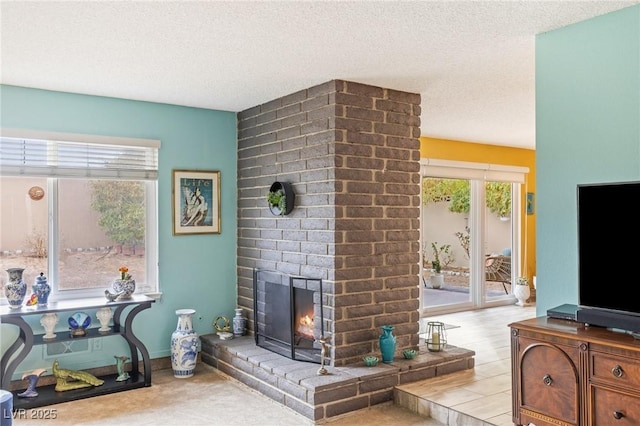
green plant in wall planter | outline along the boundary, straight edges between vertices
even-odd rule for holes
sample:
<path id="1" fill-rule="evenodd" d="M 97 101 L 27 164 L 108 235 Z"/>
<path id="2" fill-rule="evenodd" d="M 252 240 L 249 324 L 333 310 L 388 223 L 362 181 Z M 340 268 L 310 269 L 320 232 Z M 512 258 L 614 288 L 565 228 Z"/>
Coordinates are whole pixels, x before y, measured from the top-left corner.
<path id="1" fill-rule="evenodd" d="M 267 196 L 267 200 L 270 207 L 279 209 L 281 215 L 286 209 L 286 198 L 284 193 L 282 190 L 278 190 L 274 192 L 270 191 Z"/>
<path id="2" fill-rule="evenodd" d="M 267 200 L 269 208 L 272 214 L 279 216 L 289 214 L 293 210 L 295 195 L 290 184 L 285 182 L 273 182 L 267 195 Z"/>

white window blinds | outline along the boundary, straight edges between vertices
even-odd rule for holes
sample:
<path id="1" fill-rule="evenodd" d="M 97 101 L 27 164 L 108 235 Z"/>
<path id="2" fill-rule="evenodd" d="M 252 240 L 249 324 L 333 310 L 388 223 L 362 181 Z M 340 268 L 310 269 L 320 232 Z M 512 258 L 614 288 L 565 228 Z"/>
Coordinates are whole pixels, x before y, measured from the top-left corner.
<path id="1" fill-rule="evenodd" d="M 77 177 L 146 180 L 157 180 L 158 170 L 158 152 L 161 142 L 156 140 L 110 137 L 90 135 L 60 134 L 3 129 L 0 138 L 0 176 Z"/>
<path id="2" fill-rule="evenodd" d="M 493 164 L 443 160 L 435 159 L 421 159 L 422 176 L 489 181 L 498 181 L 520 183 L 525 183 L 525 176 L 529 171 L 528 167 L 499 165 Z"/>

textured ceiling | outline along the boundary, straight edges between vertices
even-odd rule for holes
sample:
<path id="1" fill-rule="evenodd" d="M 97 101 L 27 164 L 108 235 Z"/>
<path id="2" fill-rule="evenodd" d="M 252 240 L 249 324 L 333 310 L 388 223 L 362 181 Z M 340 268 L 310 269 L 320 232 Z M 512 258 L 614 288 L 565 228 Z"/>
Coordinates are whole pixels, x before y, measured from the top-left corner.
<path id="1" fill-rule="evenodd" d="M 535 90 L 534 59 L 535 35 L 639 3 L 635 1 L 295 1 L 284 2 L 160 1 L 131 2 L 95 1 L 2 1 L 0 12 L 0 81 L 4 84 L 232 111 L 240 111 L 308 87 L 334 79 L 342 79 L 422 94 L 422 135 L 527 148 L 535 148 Z"/>

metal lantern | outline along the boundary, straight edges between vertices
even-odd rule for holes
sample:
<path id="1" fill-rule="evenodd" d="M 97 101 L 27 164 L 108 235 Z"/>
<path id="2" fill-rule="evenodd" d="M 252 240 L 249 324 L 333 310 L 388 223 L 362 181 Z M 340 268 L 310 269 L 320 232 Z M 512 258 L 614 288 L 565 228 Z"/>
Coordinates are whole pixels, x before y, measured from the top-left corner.
<path id="1" fill-rule="evenodd" d="M 432 352 L 439 352 L 444 350 L 446 346 L 447 341 L 446 336 L 445 324 L 442 322 L 435 321 L 431 321 L 427 323 L 427 333 L 425 341 L 427 345 L 427 349 Z"/>

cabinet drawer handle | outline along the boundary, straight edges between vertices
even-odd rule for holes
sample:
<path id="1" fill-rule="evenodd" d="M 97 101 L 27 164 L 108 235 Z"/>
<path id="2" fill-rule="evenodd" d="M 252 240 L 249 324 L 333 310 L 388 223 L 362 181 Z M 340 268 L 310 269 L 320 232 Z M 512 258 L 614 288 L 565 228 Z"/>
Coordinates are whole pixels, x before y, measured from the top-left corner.
<path id="1" fill-rule="evenodd" d="M 611 371 L 614 376 L 618 378 L 622 377 L 623 373 L 622 367 L 618 365 L 616 365 Z"/>
<path id="2" fill-rule="evenodd" d="M 543 378 L 543 383 L 548 386 L 550 386 L 551 385 L 553 381 L 550 375 L 548 374 L 546 374 Z"/>
<path id="3" fill-rule="evenodd" d="M 613 413 L 613 417 L 616 419 L 622 419 L 620 418 L 624 417 L 624 414 L 622 412 L 618 411 L 614 411 Z"/>

